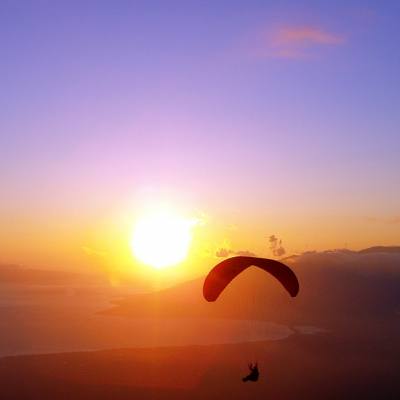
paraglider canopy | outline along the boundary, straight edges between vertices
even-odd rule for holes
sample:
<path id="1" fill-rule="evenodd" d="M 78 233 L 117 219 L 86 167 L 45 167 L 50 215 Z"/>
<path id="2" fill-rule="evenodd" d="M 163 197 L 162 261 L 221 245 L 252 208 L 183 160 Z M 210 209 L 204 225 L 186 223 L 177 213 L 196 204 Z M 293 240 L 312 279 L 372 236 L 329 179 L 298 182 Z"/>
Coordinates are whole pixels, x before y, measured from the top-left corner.
<path id="1" fill-rule="evenodd" d="M 238 275 L 250 266 L 255 266 L 268 272 L 278 280 L 292 297 L 295 297 L 299 291 L 299 283 L 295 274 L 289 267 L 278 261 L 264 258 L 241 256 L 236 256 L 224 260 L 218 264 L 210 271 L 205 280 L 203 288 L 203 294 L 205 299 L 210 302 L 215 302 L 227 285 Z"/>

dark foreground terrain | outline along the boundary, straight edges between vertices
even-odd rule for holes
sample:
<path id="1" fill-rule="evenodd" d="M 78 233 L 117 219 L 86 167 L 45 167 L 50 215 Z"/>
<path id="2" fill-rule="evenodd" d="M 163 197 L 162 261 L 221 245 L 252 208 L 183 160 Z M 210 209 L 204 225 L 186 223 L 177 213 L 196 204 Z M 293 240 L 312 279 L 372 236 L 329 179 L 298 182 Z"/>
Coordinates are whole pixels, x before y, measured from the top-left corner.
<path id="1" fill-rule="evenodd" d="M 21 290 L 11 296 L 3 286 L 0 347 L 6 354 L 26 352 L 37 353 L 52 352 L 45 355 L 18 355 L 0 358 L 0 400 L 56 400 L 227 399 L 320 400 L 345 399 L 400 399 L 400 248 L 386 248 L 376 247 L 357 252 L 345 250 L 305 254 L 287 259 L 299 278 L 301 290 L 298 297 L 291 299 L 276 282 L 257 269 L 251 270 L 229 286 L 217 302 L 208 304 L 202 297 L 202 278 L 157 292 L 127 296 L 110 304 L 107 297 L 68 291 L 66 296 L 32 293 L 24 300 Z M 244 335 L 239 335 L 236 344 L 214 345 L 184 345 L 187 332 L 194 332 L 189 343 L 208 343 L 204 339 L 217 340 L 206 328 L 227 320 L 251 322 Z M 286 339 L 247 343 L 259 321 L 278 322 L 291 333 Z M 258 383 L 244 383 L 240 380 L 247 372 L 247 363 L 258 361 L 262 374 Z M 148 348 L 140 348 L 140 335 L 156 339 Z M 84 351 L 79 349 L 106 348 L 111 345 L 116 350 Z M 177 323 L 178 329 L 170 330 L 171 322 Z M 155 320 L 155 324 L 145 324 L 146 318 Z M 98 308 L 105 305 L 105 309 L 99 313 Z"/>
<path id="2" fill-rule="evenodd" d="M 382 335 L 373 337 L 367 332 L 356 337 L 333 335 L 329 333 L 312 335 L 294 335 L 285 340 L 235 345 L 177 347 L 150 349 L 130 349 L 7 357 L 0 359 L 0 399 L 13 399 L 87 399 L 253 399 L 400 399 L 400 342 L 383 328 Z M 262 379 L 257 383 L 242 383 L 241 378 L 247 371 L 247 358 L 257 354 Z"/>

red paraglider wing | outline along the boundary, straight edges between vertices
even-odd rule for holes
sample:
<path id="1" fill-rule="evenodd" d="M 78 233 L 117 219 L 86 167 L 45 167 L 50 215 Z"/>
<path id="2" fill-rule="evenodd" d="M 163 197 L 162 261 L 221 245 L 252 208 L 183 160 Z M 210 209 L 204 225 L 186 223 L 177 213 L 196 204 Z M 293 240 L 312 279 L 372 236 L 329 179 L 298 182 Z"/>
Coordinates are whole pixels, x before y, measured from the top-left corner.
<path id="1" fill-rule="evenodd" d="M 212 302 L 216 300 L 230 282 L 239 274 L 250 266 L 256 266 L 268 272 L 276 278 L 284 287 L 293 298 L 297 295 L 299 290 L 299 283 L 295 274 L 289 267 L 278 261 L 264 258 L 241 256 L 237 256 L 225 260 L 216 265 L 209 273 L 204 281 L 203 292 L 204 297 L 207 301 Z"/>

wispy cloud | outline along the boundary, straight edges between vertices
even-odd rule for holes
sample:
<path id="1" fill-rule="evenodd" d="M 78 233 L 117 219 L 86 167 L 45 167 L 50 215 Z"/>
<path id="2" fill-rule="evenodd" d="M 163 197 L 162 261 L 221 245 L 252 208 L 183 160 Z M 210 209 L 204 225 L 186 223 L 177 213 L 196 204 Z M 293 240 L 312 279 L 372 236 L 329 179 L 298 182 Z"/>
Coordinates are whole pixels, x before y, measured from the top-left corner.
<path id="1" fill-rule="evenodd" d="M 223 258 L 233 255 L 242 256 L 256 256 L 256 254 L 252 252 L 247 250 L 243 250 L 235 251 L 230 249 L 224 248 L 220 248 L 215 252 L 216 257 Z"/>
<path id="2" fill-rule="evenodd" d="M 246 250 L 242 250 L 240 251 L 236 251 L 235 254 L 239 256 L 245 256 L 252 257 L 256 256 L 256 254 L 250 251 Z"/>
<path id="3" fill-rule="evenodd" d="M 291 45 L 320 44 L 338 44 L 343 42 L 343 38 L 337 35 L 321 30 L 321 29 L 309 26 L 304 26 L 302 27 L 288 27 L 280 28 L 275 34 L 273 38 L 274 41 L 273 44 L 279 46 Z"/>
<path id="4" fill-rule="evenodd" d="M 335 46 L 344 43 L 345 39 L 343 36 L 330 32 L 321 28 L 309 25 L 299 26 L 294 26 L 287 25 L 278 28 L 272 31 L 263 34 L 263 44 L 262 55 L 280 58 L 304 58 L 311 55 L 311 54 L 317 47 L 328 46 Z"/>
<path id="5" fill-rule="evenodd" d="M 216 251 L 215 256 L 221 258 L 227 257 L 233 253 L 232 250 L 230 250 L 225 248 L 221 248 Z"/>

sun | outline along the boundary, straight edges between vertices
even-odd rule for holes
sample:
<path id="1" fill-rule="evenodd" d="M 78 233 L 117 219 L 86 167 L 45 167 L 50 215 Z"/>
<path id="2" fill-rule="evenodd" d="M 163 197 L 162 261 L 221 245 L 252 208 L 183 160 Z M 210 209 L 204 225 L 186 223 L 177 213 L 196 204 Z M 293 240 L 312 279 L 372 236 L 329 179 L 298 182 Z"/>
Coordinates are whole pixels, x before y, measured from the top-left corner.
<path id="1" fill-rule="evenodd" d="M 166 210 L 162 210 L 145 215 L 138 219 L 135 225 L 131 243 L 132 250 L 135 257 L 144 264 L 151 266 L 157 269 L 161 269 L 176 265 L 186 259 L 192 239 L 192 230 L 193 222 L 170 211 Z"/>

